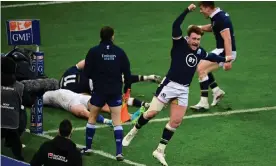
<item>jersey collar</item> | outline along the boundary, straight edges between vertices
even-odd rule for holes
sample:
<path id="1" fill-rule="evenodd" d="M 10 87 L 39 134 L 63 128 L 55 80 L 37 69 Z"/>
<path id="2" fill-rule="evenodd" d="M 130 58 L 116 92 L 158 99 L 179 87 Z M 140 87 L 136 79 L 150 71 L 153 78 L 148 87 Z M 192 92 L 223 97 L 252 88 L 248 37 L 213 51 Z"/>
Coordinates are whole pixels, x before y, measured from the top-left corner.
<path id="1" fill-rule="evenodd" d="M 212 18 L 218 13 L 222 10 L 220 8 L 216 8 L 216 10 L 208 17 Z"/>
<path id="2" fill-rule="evenodd" d="M 114 43 L 110 40 L 103 40 L 99 42 L 102 44 L 104 44 L 109 45 Z"/>

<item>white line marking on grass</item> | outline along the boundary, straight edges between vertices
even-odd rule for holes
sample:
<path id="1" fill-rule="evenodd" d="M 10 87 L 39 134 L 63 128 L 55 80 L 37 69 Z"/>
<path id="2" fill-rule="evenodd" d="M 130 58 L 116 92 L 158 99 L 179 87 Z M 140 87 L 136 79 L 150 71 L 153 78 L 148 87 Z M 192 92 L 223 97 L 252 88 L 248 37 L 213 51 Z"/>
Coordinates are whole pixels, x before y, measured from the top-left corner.
<path id="1" fill-rule="evenodd" d="M 94 153 L 105 157 L 108 158 L 115 160 L 116 160 L 116 157 L 110 154 L 100 150 L 96 150 L 94 148 L 92 152 Z M 147 165 L 135 162 L 125 159 L 122 162 L 132 165 L 137 166 L 145 166 Z M 49 135 L 43 134 L 36 134 L 38 135 L 34 135 L 37 136 L 41 137 L 51 140 L 55 137 Z M 86 145 L 76 144 L 78 148 L 84 148 L 85 146 Z M 30 133 L 30 130 L 28 129 L 26 129 L 26 132 Z"/>
<path id="2" fill-rule="evenodd" d="M 52 130 L 44 131 L 43 134 L 57 133 L 58 131 L 58 129 L 54 129 Z M 85 130 L 87 128 L 85 127 L 75 127 L 77 128 L 73 128 L 73 131 Z M 102 124 L 103 125 L 96 125 L 97 130 L 99 128 L 106 128 L 110 127 L 111 128 L 110 126 Z M 122 124 L 124 125 L 129 125 L 132 123 L 128 122 L 126 123 Z"/>
<path id="3" fill-rule="evenodd" d="M 58 4 L 69 3 L 82 2 L 84 1 L 54 1 L 50 2 L 45 2 L 29 3 L 18 4 L 4 5 L 0 7 L 3 8 L 16 8 L 20 7 L 33 6 L 38 6 L 49 5 Z"/>
<path id="4" fill-rule="evenodd" d="M 249 109 L 242 109 L 230 111 L 224 112 L 208 113 L 198 114 L 186 116 L 185 115 L 183 119 L 201 118 L 202 117 L 220 116 L 235 114 L 244 113 L 252 112 L 267 111 L 272 110 L 276 110 L 276 106 L 274 106 L 270 107 L 255 108 Z M 167 118 L 164 118 L 154 119 L 150 121 L 149 122 L 149 123 L 158 122 L 168 121 L 169 120 L 168 116 Z M 44 132 L 44 134 L 55 133 L 56 133 L 59 131 L 56 129 L 52 130 L 49 130 Z M 73 131 L 81 131 L 86 129 L 86 127 L 78 127 L 73 129 L 75 130 Z M 110 126 L 104 125 L 97 125 L 96 128 L 107 128 Z M 123 125 L 134 125 L 130 122 L 126 122 L 128 123 L 124 123 Z"/>

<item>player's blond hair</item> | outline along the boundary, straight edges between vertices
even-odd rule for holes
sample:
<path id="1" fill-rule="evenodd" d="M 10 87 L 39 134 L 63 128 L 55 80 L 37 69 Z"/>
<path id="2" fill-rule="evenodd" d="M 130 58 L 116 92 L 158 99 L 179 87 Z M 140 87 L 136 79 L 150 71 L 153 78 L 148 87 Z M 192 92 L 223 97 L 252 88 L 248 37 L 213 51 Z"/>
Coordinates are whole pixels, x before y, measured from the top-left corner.
<path id="1" fill-rule="evenodd" d="M 189 36 L 192 34 L 190 33 L 195 33 L 202 36 L 204 35 L 204 33 L 201 28 L 198 27 L 198 26 L 192 25 L 194 26 L 189 27 L 187 31 L 187 35 Z"/>

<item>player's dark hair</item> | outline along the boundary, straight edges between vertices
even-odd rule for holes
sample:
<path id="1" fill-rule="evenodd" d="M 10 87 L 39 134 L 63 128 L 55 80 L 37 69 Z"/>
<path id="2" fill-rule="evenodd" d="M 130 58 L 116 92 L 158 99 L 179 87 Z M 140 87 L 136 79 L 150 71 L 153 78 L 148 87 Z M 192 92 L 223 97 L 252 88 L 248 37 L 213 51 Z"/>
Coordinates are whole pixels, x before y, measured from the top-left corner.
<path id="1" fill-rule="evenodd" d="M 101 28 L 100 35 L 102 41 L 111 40 L 113 35 L 114 35 L 114 29 L 108 26 L 103 26 L 105 27 Z"/>
<path id="2" fill-rule="evenodd" d="M 190 33 L 195 33 L 202 36 L 204 35 L 204 33 L 201 28 L 200 28 L 197 26 L 194 25 L 192 26 L 188 29 L 187 34 L 189 36 L 192 34 Z"/>
<path id="3" fill-rule="evenodd" d="M 59 130 L 60 136 L 64 137 L 68 137 L 71 133 L 72 129 L 72 125 L 70 121 L 66 119 L 64 120 L 60 123 Z"/>
<path id="4" fill-rule="evenodd" d="M 200 1 L 198 4 L 198 6 L 209 7 L 212 9 L 216 8 L 215 7 L 215 2 L 213 1 Z"/>

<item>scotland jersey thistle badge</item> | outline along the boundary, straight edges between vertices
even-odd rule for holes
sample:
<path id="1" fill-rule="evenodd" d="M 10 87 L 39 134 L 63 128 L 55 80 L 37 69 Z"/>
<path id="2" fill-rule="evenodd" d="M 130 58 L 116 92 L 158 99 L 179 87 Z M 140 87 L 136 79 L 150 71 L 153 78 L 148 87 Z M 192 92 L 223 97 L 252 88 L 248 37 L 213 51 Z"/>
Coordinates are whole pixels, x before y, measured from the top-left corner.
<path id="1" fill-rule="evenodd" d="M 197 52 L 197 54 L 201 55 L 199 54 L 201 54 L 201 49 L 199 48 Z"/>

